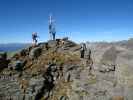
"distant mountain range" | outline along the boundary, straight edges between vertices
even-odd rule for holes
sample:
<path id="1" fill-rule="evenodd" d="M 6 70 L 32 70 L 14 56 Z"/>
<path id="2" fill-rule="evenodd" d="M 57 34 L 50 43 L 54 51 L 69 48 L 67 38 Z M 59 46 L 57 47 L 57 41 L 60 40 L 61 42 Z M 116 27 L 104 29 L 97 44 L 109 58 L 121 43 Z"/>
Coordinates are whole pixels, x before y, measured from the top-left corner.
<path id="1" fill-rule="evenodd" d="M 9 43 L 5 44 L 0 44 L 0 52 L 8 52 L 17 51 L 27 47 L 31 45 L 30 43 Z M 113 42 L 93 42 L 96 44 L 102 44 L 106 45 L 111 44 L 123 46 L 128 48 L 133 49 L 133 38 L 129 38 L 131 39 L 121 41 Z M 88 45 L 90 42 L 87 42 Z"/>
<path id="2" fill-rule="evenodd" d="M 109 42 L 104 41 L 102 42 L 87 42 L 87 45 L 92 44 L 97 44 L 98 46 L 98 44 L 103 46 L 103 49 L 105 45 L 106 46 L 111 44 L 112 45 L 121 46 L 126 48 L 131 49 L 133 50 L 133 38 L 129 38 L 128 40 L 115 41 Z"/>
<path id="3" fill-rule="evenodd" d="M 24 43 L 9 43 L 7 44 L 0 44 L 0 52 L 10 52 L 19 50 L 27 47 L 31 45 L 32 44 Z"/>

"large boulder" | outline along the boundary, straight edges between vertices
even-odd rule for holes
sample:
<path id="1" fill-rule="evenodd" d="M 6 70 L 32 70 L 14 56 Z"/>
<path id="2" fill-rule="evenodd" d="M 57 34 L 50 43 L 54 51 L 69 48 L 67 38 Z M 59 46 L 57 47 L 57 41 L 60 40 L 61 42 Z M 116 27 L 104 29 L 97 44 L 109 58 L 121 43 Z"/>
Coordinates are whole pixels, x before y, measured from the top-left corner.
<path id="1" fill-rule="evenodd" d="M 30 51 L 29 56 L 31 59 L 34 59 L 40 56 L 42 49 L 40 47 L 36 47 L 34 48 Z"/>
<path id="2" fill-rule="evenodd" d="M 24 49 L 20 51 L 20 56 L 24 56 L 28 55 L 29 52 L 28 49 Z"/>
<path id="3" fill-rule="evenodd" d="M 37 45 L 43 49 L 44 47 L 45 49 L 46 42 L 42 42 Z"/>
<path id="4" fill-rule="evenodd" d="M 39 43 L 38 46 L 44 50 L 48 50 L 49 48 L 49 46 L 47 42 L 41 42 L 43 43 Z"/>
<path id="5" fill-rule="evenodd" d="M 57 41 L 55 40 L 51 40 L 49 41 L 48 42 L 48 46 L 52 48 L 57 46 Z"/>
<path id="6" fill-rule="evenodd" d="M 4 68 L 8 67 L 9 60 L 7 60 L 7 55 L 5 51 L 4 53 L 0 53 L 0 70 L 4 69 Z"/>
<path id="7" fill-rule="evenodd" d="M 12 61 L 8 66 L 9 69 L 13 69 L 18 71 L 22 71 L 26 63 L 25 59 L 24 61 L 20 60 L 15 60 L 17 61 Z"/>

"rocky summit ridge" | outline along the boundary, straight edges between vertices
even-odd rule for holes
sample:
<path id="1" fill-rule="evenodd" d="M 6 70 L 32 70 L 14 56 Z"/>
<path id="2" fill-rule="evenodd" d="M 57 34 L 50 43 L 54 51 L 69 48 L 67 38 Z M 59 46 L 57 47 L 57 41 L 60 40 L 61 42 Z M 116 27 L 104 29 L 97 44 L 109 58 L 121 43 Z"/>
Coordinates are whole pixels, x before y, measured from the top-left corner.
<path id="1" fill-rule="evenodd" d="M 0 75 L 0 100 L 58 100 L 133 100 L 133 85 L 132 64 L 133 54 L 132 50 L 122 46 L 113 44 L 87 44 L 88 51 L 91 50 L 91 59 L 80 58 L 80 50 L 81 46 L 78 44 L 65 38 L 63 39 L 50 40 L 44 43 L 40 43 L 36 46 L 31 46 L 22 50 L 14 55 L 11 59 L 6 59 L 6 55 L 0 54 L 0 66 L 1 70 Z M 86 56 L 88 54 L 86 51 Z"/>

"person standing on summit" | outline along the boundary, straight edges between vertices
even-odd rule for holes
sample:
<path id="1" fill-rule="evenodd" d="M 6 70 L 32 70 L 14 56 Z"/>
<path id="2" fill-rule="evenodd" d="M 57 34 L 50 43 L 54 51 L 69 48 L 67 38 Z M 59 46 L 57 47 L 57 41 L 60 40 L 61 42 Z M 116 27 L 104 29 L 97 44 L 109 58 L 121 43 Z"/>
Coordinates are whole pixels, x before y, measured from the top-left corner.
<path id="1" fill-rule="evenodd" d="M 81 53 L 80 58 L 84 58 L 85 54 L 86 49 L 87 51 L 86 44 L 84 43 L 81 44 L 80 55 Z"/>
<path id="2" fill-rule="evenodd" d="M 37 44 L 37 36 L 38 38 L 37 32 L 33 32 L 32 34 L 33 46 L 36 46 Z"/>
<path id="3" fill-rule="evenodd" d="M 49 30 L 50 38 L 53 40 L 55 40 L 56 31 L 55 28 L 54 21 L 52 17 L 52 15 L 50 15 L 49 18 Z"/>

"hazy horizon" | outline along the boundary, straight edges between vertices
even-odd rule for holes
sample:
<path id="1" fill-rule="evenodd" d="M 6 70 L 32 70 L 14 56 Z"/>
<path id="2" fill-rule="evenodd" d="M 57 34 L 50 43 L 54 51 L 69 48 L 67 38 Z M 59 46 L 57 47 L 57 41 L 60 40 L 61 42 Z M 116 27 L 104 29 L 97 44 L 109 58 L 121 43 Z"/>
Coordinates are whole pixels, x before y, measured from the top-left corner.
<path id="1" fill-rule="evenodd" d="M 71 40 L 74 42 L 79 43 L 83 43 L 83 42 L 85 43 L 90 42 L 91 43 L 100 42 L 98 43 L 103 42 L 108 42 L 106 43 L 116 42 L 127 41 L 131 39 L 133 39 L 133 38 L 123 39 L 125 40 L 120 40 L 108 41 L 104 40 L 94 41 L 88 41 L 90 40 L 86 41 L 83 41 L 83 40 L 79 42 L 78 41 L 74 41 L 72 39 L 69 38 L 69 40 Z M 23 44 L 21 45 L 25 44 L 32 45 L 32 41 L 30 42 L 25 43 L 27 42 L 23 43 L 25 42 L 14 42 L 4 43 L 0 43 L 0 45 L 9 45 L 7 44 L 11 45 L 16 44 L 18 45 L 21 44 L 19 45 Z M 43 43 L 48 41 L 50 40 L 45 40 L 47 41 L 40 41 L 37 43 Z"/>

